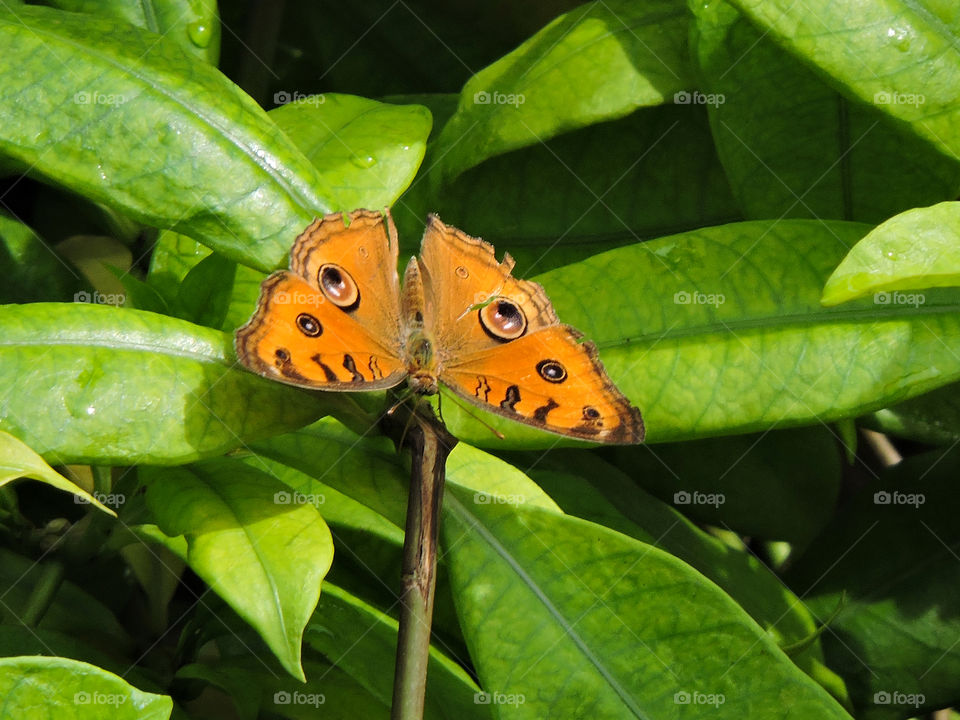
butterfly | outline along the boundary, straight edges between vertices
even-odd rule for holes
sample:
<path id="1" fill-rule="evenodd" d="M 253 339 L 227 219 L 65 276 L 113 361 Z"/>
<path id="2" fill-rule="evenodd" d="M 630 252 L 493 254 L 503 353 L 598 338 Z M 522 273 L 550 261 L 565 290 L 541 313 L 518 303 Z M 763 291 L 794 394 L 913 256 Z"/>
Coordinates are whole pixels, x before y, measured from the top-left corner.
<path id="1" fill-rule="evenodd" d="M 435 214 L 428 217 L 419 258 L 411 258 L 399 285 L 397 232 L 389 211 L 355 210 L 347 215 L 336 213 L 317 219 L 296 238 L 290 253 L 289 271 L 276 271 L 262 283 L 258 304 L 250 320 L 235 332 L 235 349 L 242 364 L 260 375 L 299 387 L 336 391 L 369 391 L 395 387 L 406 380 L 413 393 L 435 395 L 442 385 L 461 398 L 485 410 L 557 434 L 603 443 L 630 444 L 643 441 L 644 427 L 639 410 L 612 384 L 598 358 L 596 347 L 570 326 L 561 324 L 541 285 L 512 277 L 513 260 L 508 254 L 498 263 L 492 245 L 441 222 Z"/>

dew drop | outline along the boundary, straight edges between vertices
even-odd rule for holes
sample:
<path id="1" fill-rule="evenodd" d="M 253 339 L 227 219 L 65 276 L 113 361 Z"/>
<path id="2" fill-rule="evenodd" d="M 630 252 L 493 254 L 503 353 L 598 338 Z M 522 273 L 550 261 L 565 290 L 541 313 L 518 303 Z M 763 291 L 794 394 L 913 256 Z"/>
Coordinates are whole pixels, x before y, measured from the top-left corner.
<path id="1" fill-rule="evenodd" d="M 351 159 L 354 165 L 360 168 L 366 169 L 371 167 L 376 164 L 377 160 L 371 155 L 363 155 L 365 156 L 354 155 Z"/>
<path id="2" fill-rule="evenodd" d="M 209 44 L 212 38 L 212 30 L 210 25 L 201 20 L 197 20 L 188 24 L 187 29 L 188 36 L 191 42 L 196 46 L 200 48 L 206 48 Z"/>

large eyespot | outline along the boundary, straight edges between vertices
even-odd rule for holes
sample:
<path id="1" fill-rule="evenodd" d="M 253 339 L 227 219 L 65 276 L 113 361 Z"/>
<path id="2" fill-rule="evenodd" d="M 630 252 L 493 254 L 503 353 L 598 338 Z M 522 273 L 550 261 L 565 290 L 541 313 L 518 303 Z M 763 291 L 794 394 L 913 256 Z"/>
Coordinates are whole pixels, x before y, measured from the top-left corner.
<path id="1" fill-rule="evenodd" d="M 539 362 L 536 366 L 538 374 L 545 380 L 552 383 L 563 383 L 567 378 L 567 373 L 564 367 L 560 362 L 550 359 L 546 359 Z"/>
<path id="2" fill-rule="evenodd" d="M 519 306 L 508 298 L 498 297 L 479 310 L 479 319 L 484 330 L 492 337 L 498 340 L 505 341 L 516 339 L 523 335 L 527 327 L 527 320 Z"/>
<path id="3" fill-rule="evenodd" d="M 353 310 L 359 305 L 360 297 L 359 288 L 350 274 L 340 266 L 328 263 L 321 266 L 318 271 L 318 283 L 325 297 L 338 307 L 345 310 Z"/>
<path id="4" fill-rule="evenodd" d="M 309 337 L 316 337 L 322 334 L 323 330 L 321 323 L 314 317 L 306 313 L 302 313 L 297 316 L 296 321 L 297 326 L 302 333 Z"/>

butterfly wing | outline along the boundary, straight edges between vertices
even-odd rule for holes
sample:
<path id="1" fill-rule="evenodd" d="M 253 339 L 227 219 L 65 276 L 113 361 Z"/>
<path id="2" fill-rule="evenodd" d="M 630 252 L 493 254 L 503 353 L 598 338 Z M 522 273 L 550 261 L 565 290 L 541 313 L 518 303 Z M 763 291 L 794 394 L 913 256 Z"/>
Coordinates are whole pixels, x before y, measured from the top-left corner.
<path id="1" fill-rule="evenodd" d="M 645 433 L 640 413 L 610 380 L 598 358 L 596 348 L 571 327 L 560 323 L 543 289 L 536 283 L 511 277 L 513 261 L 507 256 L 498 264 L 491 245 L 445 225 L 431 215 L 423 242 L 421 260 L 430 331 L 435 338 L 441 382 L 461 397 L 488 411 L 558 434 L 599 442 L 623 444 L 641 442 Z"/>
<path id="2" fill-rule="evenodd" d="M 258 305 L 251 319 L 236 332 L 235 345 L 240 362 L 259 374 L 293 385 L 327 390 L 366 391 L 393 387 L 403 380 L 407 372 L 402 358 L 396 233 L 390 217 L 364 210 L 352 213 L 346 220 L 341 214 L 331 214 L 315 221 L 297 238 L 291 250 L 291 271 L 276 272 L 263 282 Z"/>

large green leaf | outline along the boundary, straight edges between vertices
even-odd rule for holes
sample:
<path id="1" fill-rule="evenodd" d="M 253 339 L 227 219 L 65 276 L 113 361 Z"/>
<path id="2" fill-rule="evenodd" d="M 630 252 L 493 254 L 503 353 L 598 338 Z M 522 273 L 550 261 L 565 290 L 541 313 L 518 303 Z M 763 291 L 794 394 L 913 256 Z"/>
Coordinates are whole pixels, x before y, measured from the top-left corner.
<path id="1" fill-rule="evenodd" d="M 681 718 L 705 713 L 714 718 L 849 718 L 842 708 L 796 667 L 730 597 L 690 567 L 662 551 L 593 523 L 537 508 L 474 504 L 463 492 L 453 487 L 445 500 L 443 530 L 461 622 L 481 683 L 500 717 Z"/>
<path id="2" fill-rule="evenodd" d="M 823 292 L 823 304 L 833 305 L 869 294 L 875 294 L 874 301 L 879 304 L 923 304 L 925 297 L 923 293 L 904 293 L 896 291 L 960 285 L 960 202 L 944 202 L 930 207 L 908 210 L 880 225 L 854 246 L 826 282 Z"/>
<path id="3" fill-rule="evenodd" d="M 851 500 L 828 529 L 788 573 L 786 580 L 822 620 L 839 610 L 821 639 L 830 664 L 845 678 L 860 716 L 869 720 L 912 717 L 956 702 L 960 655 L 956 639 L 960 633 L 960 600 L 956 591 L 960 576 L 960 527 L 955 520 L 960 507 L 955 485 L 960 465 L 959 453 L 938 451 L 907 460 L 888 470 Z"/>
<path id="4" fill-rule="evenodd" d="M 30 656 L 22 657 L 0 658 L 0 720 L 19 720 L 53 717 L 65 720 L 99 720 L 106 717 L 118 720 L 167 720 L 174 705 L 169 697 L 143 692 L 130 685 L 118 676 L 89 664 L 63 658 Z"/>
<path id="5" fill-rule="evenodd" d="M 515 50 L 473 76 L 463 88 L 457 112 L 444 127 L 436 143 L 437 175 L 447 181 L 486 159 L 520 147 L 536 144 L 563 132 L 601 121 L 625 116 L 638 107 L 657 105 L 691 83 L 686 44 L 688 17 L 684 4 L 678 0 L 654 0 L 640 4 L 624 0 L 609 0 L 585 4 L 557 18 Z"/>
<path id="6" fill-rule="evenodd" d="M 392 205 L 414 177 L 422 161 L 431 124 L 430 112 L 421 105 L 393 105 L 355 96 L 329 93 L 298 98 L 271 111 L 269 116 L 298 146 L 325 177 L 331 178 L 332 204 L 335 210 L 349 211 L 361 207 L 377 209 Z"/>
<path id="7" fill-rule="evenodd" d="M 224 453 L 253 439 L 305 425 L 329 409 L 330 396 L 305 392 L 262 379 L 236 365 L 230 335 L 152 313 L 88 304 L 39 303 L 30 305 L 0 307 L 0 366 L 5 374 L 0 412 L 0 429 L 18 437 L 51 462 L 90 462 L 103 464 L 178 463 Z"/>
<path id="8" fill-rule="evenodd" d="M 6 78 L 0 96 L 0 154 L 88 198 L 114 208 L 143 223 L 177 230 L 200 240 L 233 259 L 267 270 L 284 263 L 292 240 L 316 214 L 331 210 L 329 184 L 254 102 L 213 67 L 191 59 L 174 44 L 161 40 L 153 33 L 93 16 L 33 7 L 0 11 L 0 72 Z M 48 68 L 69 66 L 70 73 L 51 73 Z"/>
<path id="9" fill-rule="evenodd" d="M 689 96 L 706 103 L 720 156 L 745 215 L 750 218 L 791 217 L 832 218 L 876 222 L 906 208 L 955 197 L 960 187 L 960 165 L 955 157 L 948 157 L 877 108 L 847 100 L 809 68 L 777 46 L 768 34 L 759 30 L 724 0 L 692 4 L 697 20 L 694 47 L 705 92 Z"/>
<path id="10" fill-rule="evenodd" d="M 494 244 L 499 256 L 508 251 L 517 262 L 516 273 L 522 276 L 544 271 L 639 240 L 742 219 L 716 154 L 703 108 L 665 105 L 640 109 L 619 120 L 592 125 L 532 146 L 490 159 L 434 193 L 421 178 L 394 208 L 402 245 L 413 252 L 418 248 L 427 212 L 437 212 L 447 222 Z"/>
<path id="11" fill-rule="evenodd" d="M 924 307 L 874 305 L 870 300 L 825 310 L 819 302 L 823 282 L 849 248 L 866 233 L 867 226 L 852 223 L 791 220 L 775 222 L 750 222 L 703 229 L 611 251 L 534 278 L 544 285 L 561 318 L 595 341 L 611 378 L 644 413 L 650 442 L 764 430 L 771 427 L 808 424 L 861 415 L 960 378 L 960 322 L 958 293 L 944 289 L 928 293 Z M 551 447 L 566 440 L 485 414 L 484 419 L 508 436 L 503 442 L 451 403 L 444 406 L 445 419 L 457 437 L 483 447 Z"/>
<path id="12" fill-rule="evenodd" d="M 147 483 L 147 503 L 162 533 L 170 537 L 186 537 L 186 562 L 210 587 L 256 629 L 289 673 L 303 679 L 300 658 L 302 634 L 320 596 L 320 585 L 333 559 L 332 537 L 316 508 L 311 503 L 291 503 L 285 485 L 262 472 L 234 460 L 216 460 L 181 468 L 145 469 L 143 474 Z M 182 546 L 175 543 L 170 546 L 176 550 Z"/>
<path id="13" fill-rule="evenodd" d="M 815 633 L 816 625 L 811 615 L 773 572 L 747 551 L 736 552 L 697 527 L 673 508 L 638 488 L 634 481 L 592 453 L 568 450 L 551 453 L 531 471 L 532 477 L 558 500 L 566 512 L 602 525 L 671 553 L 701 572 L 725 591 L 782 647 L 803 643 Z M 802 667 L 823 660 L 818 645 L 812 644 L 806 657 L 792 659 Z"/>
<path id="14" fill-rule="evenodd" d="M 856 0 L 813 0 L 801 3 L 790 0 L 731 0 L 734 4 L 775 40 L 803 61 L 816 68 L 846 94 L 877 107 L 949 156 L 956 158 L 960 152 L 960 52 L 956 30 L 923 4 L 899 0 L 876 0 L 867 4 Z"/>

